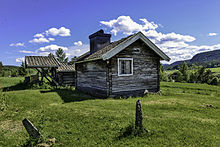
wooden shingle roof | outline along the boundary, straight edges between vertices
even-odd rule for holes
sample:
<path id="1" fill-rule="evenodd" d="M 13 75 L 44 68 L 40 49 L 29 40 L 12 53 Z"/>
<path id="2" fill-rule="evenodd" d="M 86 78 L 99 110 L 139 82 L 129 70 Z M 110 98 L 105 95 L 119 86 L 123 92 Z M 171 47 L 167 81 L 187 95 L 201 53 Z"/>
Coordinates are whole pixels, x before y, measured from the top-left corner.
<path id="1" fill-rule="evenodd" d="M 60 63 L 60 65 L 57 70 L 57 72 L 74 72 L 75 70 L 75 64 L 71 65 L 70 65 L 66 63 Z"/>
<path id="2" fill-rule="evenodd" d="M 123 38 L 117 41 L 112 42 L 108 45 L 92 54 L 90 54 L 90 51 L 87 52 L 80 56 L 75 60 L 79 61 L 88 61 L 98 59 L 100 58 L 101 60 L 102 55 L 106 53 L 121 43 L 126 40 L 130 38 L 136 34 L 132 34 L 134 35 L 127 36 L 126 38 Z"/>
<path id="3" fill-rule="evenodd" d="M 28 68 L 46 68 L 53 67 L 58 68 L 60 65 L 59 61 L 54 57 L 52 56 L 53 57 L 47 56 L 25 56 L 25 66 Z"/>
<path id="4" fill-rule="evenodd" d="M 124 38 L 123 38 L 117 41 L 111 43 L 105 47 L 99 50 L 92 54 L 89 53 L 91 52 L 88 52 L 84 54 L 77 58 L 78 59 L 76 63 L 91 61 L 95 60 L 99 60 L 99 59 L 103 60 L 107 60 L 111 58 L 124 49 L 139 39 L 141 40 L 148 46 L 163 60 L 169 61 L 171 59 L 163 52 L 153 43 L 143 34 L 144 33 L 139 32 Z"/>

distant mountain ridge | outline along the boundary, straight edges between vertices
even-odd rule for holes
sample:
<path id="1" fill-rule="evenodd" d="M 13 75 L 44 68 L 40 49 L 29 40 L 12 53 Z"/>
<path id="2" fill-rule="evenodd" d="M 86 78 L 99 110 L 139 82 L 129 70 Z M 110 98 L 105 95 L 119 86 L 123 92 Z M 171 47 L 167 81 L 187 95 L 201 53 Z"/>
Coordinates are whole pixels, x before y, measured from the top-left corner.
<path id="1" fill-rule="evenodd" d="M 200 62 L 207 61 L 220 60 L 220 50 L 214 50 L 216 51 L 212 51 L 199 53 L 194 56 L 193 57 L 190 61 L 191 62 Z"/>
<path id="2" fill-rule="evenodd" d="M 181 62 L 185 61 L 187 64 L 200 63 L 215 61 L 219 61 L 220 63 L 220 50 L 213 50 L 215 51 L 211 51 L 199 53 L 193 56 L 192 59 L 188 60 L 177 61 L 173 63 L 168 65 L 169 64 L 163 65 L 167 68 L 177 66 L 181 64 L 183 63 Z"/>

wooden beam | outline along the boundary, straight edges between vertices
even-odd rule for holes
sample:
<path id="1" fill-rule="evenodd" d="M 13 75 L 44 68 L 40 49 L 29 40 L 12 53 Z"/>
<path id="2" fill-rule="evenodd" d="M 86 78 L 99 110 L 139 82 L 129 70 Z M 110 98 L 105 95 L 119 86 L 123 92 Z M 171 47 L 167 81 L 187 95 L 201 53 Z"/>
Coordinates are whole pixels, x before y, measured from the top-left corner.
<path id="1" fill-rule="evenodd" d="M 39 74 L 41 74 L 41 79 L 39 84 L 42 85 L 43 83 L 43 79 L 44 75 L 43 72 L 42 72 L 37 68 L 35 69 L 39 72 L 37 74 L 41 73 Z"/>
<path id="2" fill-rule="evenodd" d="M 51 83 L 52 83 L 48 78 L 46 75 L 47 75 L 47 72 L 43 70 L 45 69 L 42 68 L 42 71 L 46 79 Z"/>
<path id="3" fill-rule="evenodd" d="M 47 73 L 44 69 L 42 69 L 43 73 L 51 78 L 52 81 L 57 85 L 59 85 L 57 81 L 50 75 L 49 75 L 48 71 Z M 45 77 L 48 81 L 52 83 L 46 76 Z"/>
<path id="4" fill-rule="evenodd" d="M 39 73 L 41 73 L 41 75 L 42 77 L 41 77 L 41 82 L 43 82 L 43 79 L 45 77 L 50 83 L 54 82 L 56 85 L 59 85 L 58 82 L 51 75 L 49 75 L 49 73 L 42 68 L 41 68 L 41 71 L 38 68 L 36 68 Z M 47 76 L 49 76 L 52 79 L 50 80 Z M 51 80 L 53 80 L 51 81 Z"/>

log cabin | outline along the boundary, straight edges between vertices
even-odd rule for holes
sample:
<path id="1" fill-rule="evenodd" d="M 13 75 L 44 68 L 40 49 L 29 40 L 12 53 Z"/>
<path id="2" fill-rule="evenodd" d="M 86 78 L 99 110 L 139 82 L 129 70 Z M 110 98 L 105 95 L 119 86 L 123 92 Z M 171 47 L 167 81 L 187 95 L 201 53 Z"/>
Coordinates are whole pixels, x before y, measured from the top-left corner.
<path id="1" fill-rule="evenodd" d="M 171 59 L 164 53 L 141 32 L 136 33 L 120 40 L 112 42 L 110 40 L 112 34 L 105 34 L 103 30 L 99 30 L 99 31 L 89 36 L 90 42 L 90 50 L 86 53 L 77 58 L 75 65 L 76 75 L 76 89 L 94 96 L 101 97 L 116 97 L 143 96 L 147 92 L 158 92 L 160 89 L 160 60 L 164 60 L 168 61 Z"/>

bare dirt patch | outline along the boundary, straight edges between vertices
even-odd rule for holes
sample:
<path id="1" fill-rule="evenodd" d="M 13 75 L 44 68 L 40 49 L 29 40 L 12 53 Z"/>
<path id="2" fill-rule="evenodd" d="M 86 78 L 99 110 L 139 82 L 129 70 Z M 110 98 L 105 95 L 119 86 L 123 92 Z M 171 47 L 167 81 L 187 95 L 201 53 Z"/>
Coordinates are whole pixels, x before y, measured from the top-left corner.
<path id="1" fill-rule="evenodd" d="M 18 121 L 6 120 L 5 121 L 1 121 L 0 124 L 0 132 L 6 132 L 15 133 L 20 131 L 24 128 L 23 127 L 22 123 Z"/>

